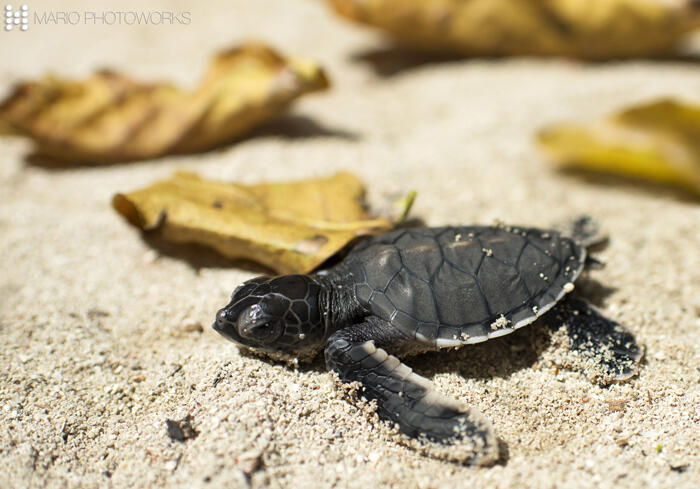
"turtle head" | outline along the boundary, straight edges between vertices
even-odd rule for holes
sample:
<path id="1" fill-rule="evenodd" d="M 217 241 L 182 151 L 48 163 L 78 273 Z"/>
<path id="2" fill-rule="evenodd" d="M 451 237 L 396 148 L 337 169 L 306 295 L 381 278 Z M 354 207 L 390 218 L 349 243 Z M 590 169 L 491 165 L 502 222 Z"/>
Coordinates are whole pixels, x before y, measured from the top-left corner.
<path id="1" fill-rule="evenodd" d="M 321 316 L 319 298 L 322 291 L 322 286 L 307 275 L 289 275 L 277 277 L 261 276 L 248 281 L 236 288 L 228 305 L 217 312 L 213 328 L 227 339 L 256 351 L 264 352 L 271 356 L 286 357 L 308 357 L 314 355 L 323 344 L 325 337 L 325 329 Z"/>

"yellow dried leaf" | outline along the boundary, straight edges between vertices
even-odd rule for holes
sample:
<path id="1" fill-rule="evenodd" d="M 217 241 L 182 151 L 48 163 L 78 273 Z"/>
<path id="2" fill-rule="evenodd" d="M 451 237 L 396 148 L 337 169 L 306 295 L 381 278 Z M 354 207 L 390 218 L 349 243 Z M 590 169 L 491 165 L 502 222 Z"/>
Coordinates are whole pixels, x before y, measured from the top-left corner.
<path id="1" fill-rule="evenodd" d="M 700 106 L 672 100 L 660 100 L 626 109 L 603 120 L 584 125 L 560 124 L 543 129 L 538 135 L 539 143 L 556 164 L 680 185 L 700 195 Z"/>
<path id="2" fill-rule="evenodd" d="M 621 57 L 658 55 L 670 52 L 683 35 L 700 26 L 700 8 L 695 0 L 385 0 L 328 0 L 338 13 L 348 18 L 383 29 L 398 43 L 416 50 L 472 56 L 513 55 L 560 55 L 594 59 Z"/>
<path id="3" fill-rule="evenodd" d="M 0 103 L 0 120 L 35 140 L 38 153 L 69 161 L 94 163 L 152 158 L 168 154 L 202 151 L 233 140 L 286 110 L 290 103 L 303 94 L 327 88 L 328 82 L 321 68 L 310 62 L 294 58 L 285 58 L 262 44 L 250 43 L 216 55 L 199 87 L 193 92 L 185 92 L 170 84 L 144 84 L 136 82 L 121 74 L 109 71 L 100 71 L 83 81 L 66 80 L 50 76 L 38 81 L 20 83 L 6 100 Z"/>
<path id="4" fill-rule="evenodd" d="M 248 186 L 202 179 L 193 173 L 177 172 L 169 179 L 126 194 L 116 194 L 112 201 L 113 207 L 131 223 L 145 230 L 157 230 L 164 239 L 181 243 L 185 242 L 204 244 L 231 258 L 256 261 L 280 273 L 307 273 L 315 268 L 358 236 L 380 233 L 392 229 L 392 221 L 382 218 L 372 218 L 367 213 L 363 202 L 365 190 L 361 180 L 349 173 L 340 173 L 332 177 L 282 183 L 268 183 Z M 405 200 L 401 215 L 405 217 L 413 197 Z"/>

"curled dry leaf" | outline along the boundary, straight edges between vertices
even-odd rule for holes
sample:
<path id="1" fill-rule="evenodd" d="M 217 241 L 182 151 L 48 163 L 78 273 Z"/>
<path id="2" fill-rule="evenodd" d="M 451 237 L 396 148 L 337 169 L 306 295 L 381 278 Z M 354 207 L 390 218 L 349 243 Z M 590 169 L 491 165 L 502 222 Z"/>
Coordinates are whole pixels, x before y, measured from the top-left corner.
<path id="1" fill-rule="evenodd" d="M 685 34 L 700 26 L 700 8 L 696 0 L 404 0 L 328 0 L 339 14 L 351 19 L 384 29 L 397 43 L 416 50 L 459 55 L 559 55 L 595 59 L 621 57 L 659 55 L 670 52 Z"/>
<path id="2" fill-rule="evenodd" d="M 635 177 L 660 182 L 680 185 L 700 195 L 700 106 L 688 104 L 673 100 L 660 100 L 626 109 L 603 120 L 584 125 L 561 124 L 542 129 L 538 135 L 539 144 L 552 158 L 554 162 L 560 165 Z"/>
<path id="3" fill-rule="evenodd" d="M 41 80 L 22 83 L 0 105 L 0 124 L 4 123 L 35 141 L 38 153 L 69 161 L 94 163 L 151 158 L 174 153 L 189 153 L 209 149 L 237 138 L 284 111 L 293 100 L 306 93 L 327 88 L 329 83 L 320 67 L 306 60 L 284 57 L 262 44 L 251 43 L 216 54 L 198 88 L 193 92 L 186 92 L 170 84 L 142 84 L 116 72 L 100 71 L 83 81 L 66 80 L 50 76 Z"/>
<path id="4" fill-rule="evenodd" d="M 365 209 L 364 200 L 365 189 L 361 181 L 351 173 L 340 173 L 330 177 L 283 183 L 268 183 L 249 186 L 203 179 L 192 173 L 178 172 L 169 179 L 127 194 L 115 194 L 112 206 L 131 223 L 144 230 L 157 230 L 164 239 L 171 241 L 197 243 L 209 246 L 230 258 L 256 261 L 280 273 L 308 273 L 357 237 L 386 231 L 394 227 L 390 219 L 370 217 Z M 403 200 L 404 210 L 399 214 L 405 217 L 413 198 Z"/>

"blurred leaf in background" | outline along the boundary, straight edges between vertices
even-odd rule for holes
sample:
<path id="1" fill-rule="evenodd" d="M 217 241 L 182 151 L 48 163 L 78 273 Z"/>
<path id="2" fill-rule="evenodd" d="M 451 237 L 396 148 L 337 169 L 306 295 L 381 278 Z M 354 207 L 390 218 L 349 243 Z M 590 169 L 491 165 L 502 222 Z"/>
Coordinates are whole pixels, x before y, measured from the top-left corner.
<path id="1" fill-rule="evenodd" d="M 48 75 L 43 80 L 20 83 L 0 105 L 0 122 L 33 139 L 39 154 L 77 163 L 103 163 L 151 158 L 168 154 L 204 151 L 235 139 L 286 110 L 290 103 L 303 94 L 327 88 L 329 84 L 321 68 L 309 61 L 284 57 L 265 45 L 251 43 L 216 54 L 198 88 L 190 94 L 168 83 L 142 84 L 113 71 L 99 71 L 85 81 L 67 80 Z"/>
<path id="2" fill-rule="evenodd" d="M 386 231 L 405 218 L 412 204 L 415 193 L 411 192 L 395 203 L 401 208 L 393 211 L 393 218 L 371 217 L 365 209 L 363 183 L 351 173 L 340 173 L 330 177 L 283 183 L 267 183 L 248 186 L 203 179 L 193 173 L 177 172 L 169 179 L 126 194 L 116 194 L 112 201 L 112 206 L 132 224 L 144 230 L 155 230 L 166 240 L 181 243 L 196 243 L 210 246 L 228 258 L 253 260 L 280 273 L 308 273 L 357 237 Z"/>
<path id="3" fill-rule="evenodd" d="M 671 53 L 684 35 L 700 26 L 700 2 L 692 0 L 386 0 L 327 0 L 340 15 L 384 30 L 400 45 L 417 50 L 445 54 L 474 56 L 527 55 L 559 55 L 593 59 L 605 59 L 619 57 L 653 56 Z"/>
<path id="4" fill-rule="evenodd" d="M 700 196 L 700 106 L 673 100 L 659 100 L 626 109 L 603 120 L 587 124 L 558 124 L 541 130 L 538 135 L 539 143 L 558 165 L 640 178 L 652 181 L 676 184 L 691 190 Z"/>

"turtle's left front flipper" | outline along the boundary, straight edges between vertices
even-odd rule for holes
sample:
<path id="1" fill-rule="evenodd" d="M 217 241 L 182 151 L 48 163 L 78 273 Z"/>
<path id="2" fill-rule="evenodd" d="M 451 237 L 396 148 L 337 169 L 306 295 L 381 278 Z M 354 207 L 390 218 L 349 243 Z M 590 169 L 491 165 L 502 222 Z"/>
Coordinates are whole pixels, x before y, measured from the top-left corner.
<path id="1" fill-rule="evenodd" d="M 492 464 L 498 458 L 498 445 L 489 422 L 477 411 L 439 393 L 429 380 L 416 374 L 408 367 L 379 347 L 382 343 L 391 344 L 397 339 L 388 337 L 395 331 L 388 323 L 378 324 L 380 320 L 372 317 L 368 322 L 338 331 L 329 338 L 325 353 L 327 368 L 337 373 L 343 383 L 360 382 L 360 395 L 371 401 L 377 401 L 377 413 L 379 417 L 396 423 L 403 433 L 417 442 L 416 448 L 431 456 L 474 465 Z"/>
<path id="2" fill-rule="evenodd" d="M 615 381 L 621 381 L 629 379 L 638 373 L 638 365 L 643 355 L 643 347 L 638 345 L 633 334 L 620 324 L 601 315 L 598 311 L 585 301 L 574 297 L 570 297 L 559 303 L 549 314 L 543 317 L 551 329 L 556 331 L 563 327 L 568 338 L 570 350 L 577 353 L 583 359 L 584 363 L 574 362 L 571 366 L 580 370 L 587 370 L 585 362 L 592 362 L 601 372 L 595 378 L 602 384 L 608 384 Z"/>

